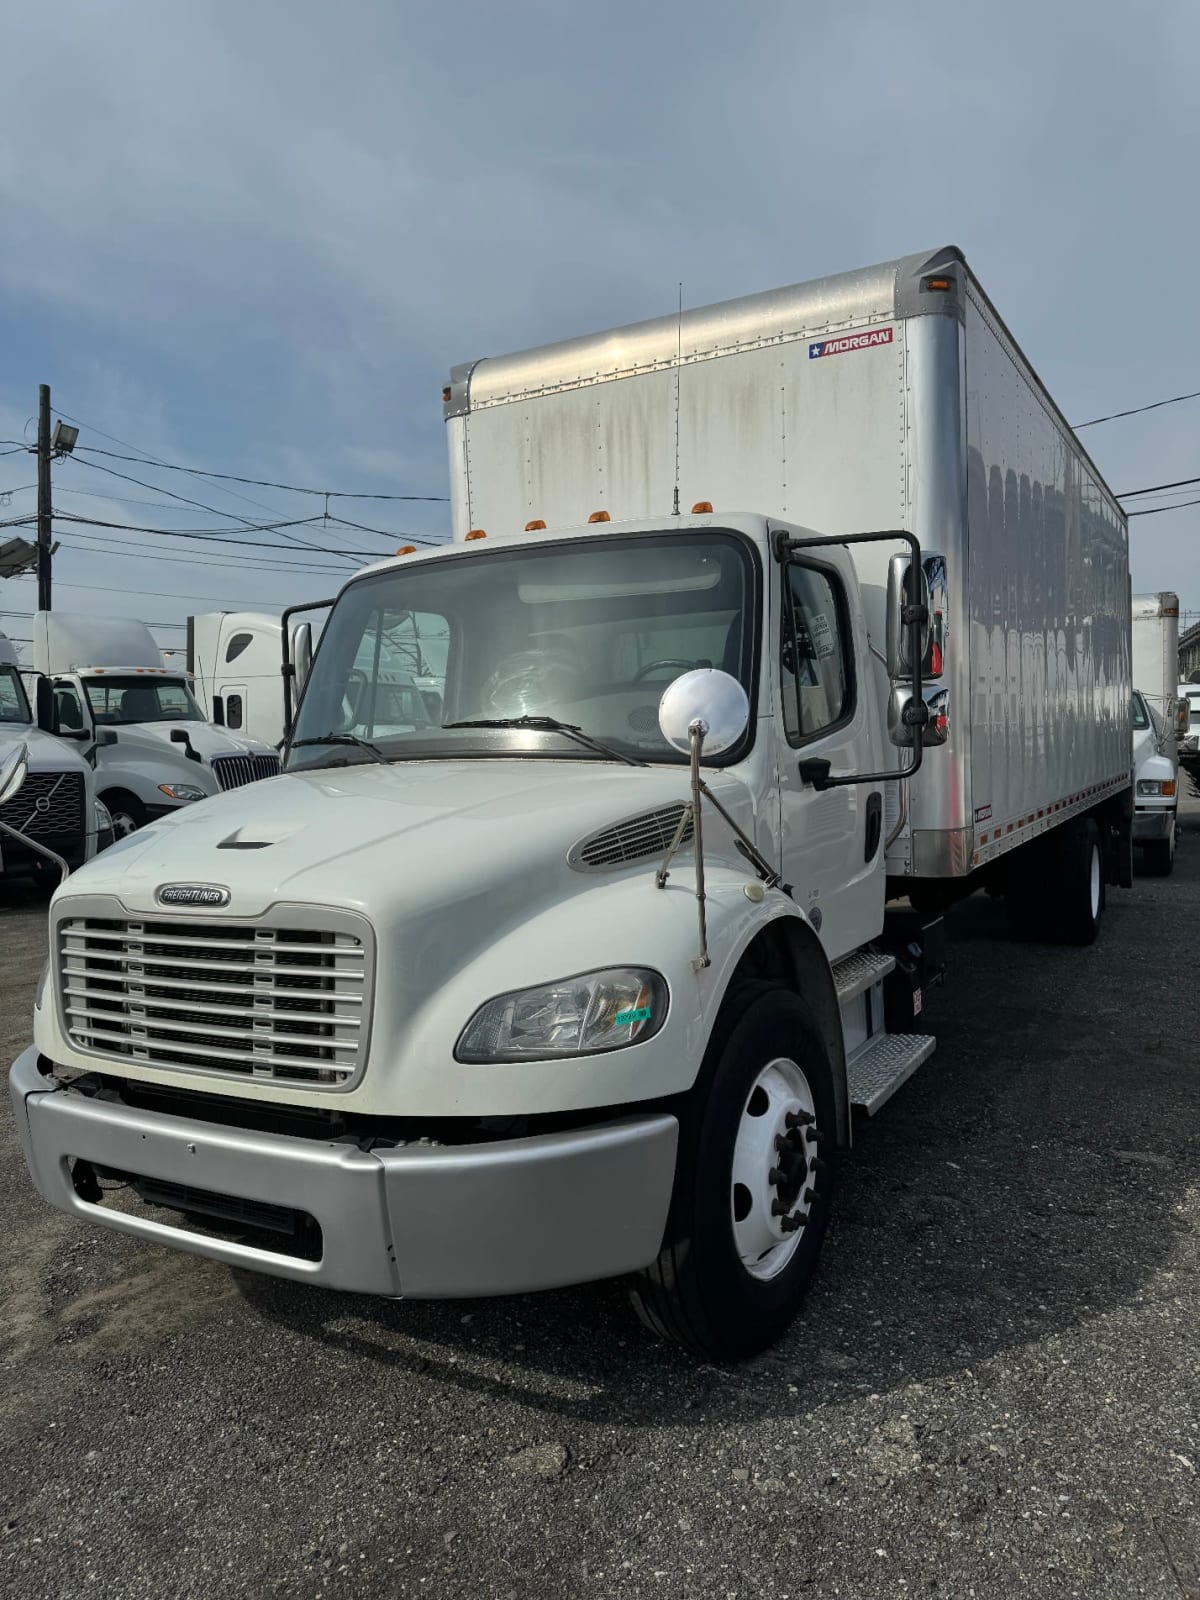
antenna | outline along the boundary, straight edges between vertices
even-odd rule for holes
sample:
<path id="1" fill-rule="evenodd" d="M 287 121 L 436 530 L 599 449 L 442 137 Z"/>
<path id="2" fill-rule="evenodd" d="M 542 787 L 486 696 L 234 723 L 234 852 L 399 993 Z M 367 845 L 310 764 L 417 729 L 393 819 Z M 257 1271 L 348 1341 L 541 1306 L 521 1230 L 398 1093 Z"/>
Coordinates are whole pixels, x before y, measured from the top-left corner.
<path id="1" fill-rule="evenodd" d="M 673 515 L 678 516 L 680 512 L 680 379 L 682 340 L 682 283 L 680 280 L 678 287 L 677 347 L 675 367 L 675 447 Z"/>

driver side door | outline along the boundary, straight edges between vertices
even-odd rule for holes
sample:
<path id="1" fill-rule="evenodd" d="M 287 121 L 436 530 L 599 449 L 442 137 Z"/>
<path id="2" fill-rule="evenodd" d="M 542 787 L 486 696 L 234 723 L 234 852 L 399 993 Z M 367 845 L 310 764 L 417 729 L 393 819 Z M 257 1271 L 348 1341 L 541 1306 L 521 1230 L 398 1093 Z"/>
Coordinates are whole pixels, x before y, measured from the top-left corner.
<path id="1" fill-rule="evenodd" d="M 833 560 L 814 556 L 791 561 L 783 567 L 777 660 L 780 714 L 776 720 L 781 806 L 781 849 L 785 882 L 791 883 L 796 903 L 808 914 L 832 962 L 880 932 L 884 903 L 883 797 L 882 784 L 850 784 L 819 790 L 800 776 L 801 764 L 816 757 L 828 762 L 834 775 L 869 770 L 873 742 L 866 687 L 856 683 L 855 635 L 864 636 L 862 618 L 851 613 L 854 590 Z"/>

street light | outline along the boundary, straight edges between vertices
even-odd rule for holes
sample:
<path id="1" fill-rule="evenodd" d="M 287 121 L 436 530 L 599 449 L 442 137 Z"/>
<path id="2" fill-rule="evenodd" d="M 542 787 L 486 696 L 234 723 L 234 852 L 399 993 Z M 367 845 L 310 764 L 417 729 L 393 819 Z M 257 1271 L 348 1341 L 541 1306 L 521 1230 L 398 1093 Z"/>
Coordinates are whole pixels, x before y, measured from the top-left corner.
<path id="1" fill-rule="evenodd" d="M 69 454 L 74 450 L 79 434 L 79 428 L 60 421 L 55 424 L 52 435 L 50 445 L 52 453 L 57 456 Z"/>

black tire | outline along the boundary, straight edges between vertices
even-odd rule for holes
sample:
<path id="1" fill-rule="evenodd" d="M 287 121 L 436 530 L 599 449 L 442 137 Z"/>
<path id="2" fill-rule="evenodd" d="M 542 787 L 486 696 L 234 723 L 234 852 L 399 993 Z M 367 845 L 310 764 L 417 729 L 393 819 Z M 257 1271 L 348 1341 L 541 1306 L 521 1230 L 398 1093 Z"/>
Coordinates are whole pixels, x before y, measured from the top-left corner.
<path id="1" fill-rule="evenodd" d="M 1160 877 L 1167 877 L 1173 872 L 1175 848 L 1176 819 L 1172 813 L 1169 837 L 1165 840 L 1154 840 L 1146 842 L 1143 846 L 1143 865 L 1147 874 Z"/>
<path id="2" fill-rule="evenodd" d="M 728 1361 L 752 1356 L 777 1340 L 797 1312 L 816 1267 L 829 1218 L 837 1175 L 837 1115 L 833 1075 L 827 1049 L 808 1006 L 792 992 L 766 983 L 746 983 L 727 995 L 681 1125 L 675 1185 L 664 1245 L 655 1263 L 639 1274 L 631 1293 L 640 1318 L 659 1336 L 707 1360 Z M 734 1238 L 734 1147 L 761 1072 L 779 1058 L 796 1065 L 806 1081 L 817 1117 L 814 1127 L 792 1134 L 805 1162 L 814 1149 L 820 1150 L 820 1166 L 810 1168 L 799 1187 L 808 1193 L 807 1218 L 785 1263 L 773 1278 L 755 1277 L 742 1261 Z"/>
<path id="3" fill-rule="evenodd" d="M 113 839 L 119 840 L 143 826 L 147 819 L 147 813 L 141 802 L 133 795 L 125 791 L 113 790 L 100 795 L 101 799 L 109 811 L 113 822 Z"/>
<path id="4" fill-rule="evenodd" d="M 1105 903 L 1105 878 L 1103 845 L 1099 828 L 1094 817 L 1084 815 L 1063 825 L 1057 853 L 1057 871 L 1047 890 L 1054 898 L 1058 936 L 1064 942 L 1081 946 L 1092 945 L 1098 934 Z"/>

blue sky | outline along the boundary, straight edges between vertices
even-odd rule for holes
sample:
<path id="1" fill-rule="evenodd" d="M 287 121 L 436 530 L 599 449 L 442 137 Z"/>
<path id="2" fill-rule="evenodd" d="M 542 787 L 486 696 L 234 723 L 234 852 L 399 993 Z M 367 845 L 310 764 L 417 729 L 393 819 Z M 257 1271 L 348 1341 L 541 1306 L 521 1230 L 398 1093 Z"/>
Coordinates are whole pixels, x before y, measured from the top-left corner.
<path id="1" fill-rule="evenodd" d="M 81 444 L 291 483 L 380 493 L 445 494 L 440 388 L 452 363 L 661 313 L 673 305 L 678 280 L 693 305 L 958 242 L 1052 391 L 1073 421 L 1200 388 L 1200 329 L 1191 308 L 1200 233 L 1195 63 L 1200 55 L 1200 8 L 1185 0 L 1144 8 L 1095 3 L 818 6 L 762 0 L 757 5 L 389 2 L 59 0 L 7 15 L 5 91 L 0 107 L 0 439 L 24 439 L 41 380 L 51 383 L 56 409 L 82 420 Z M 217 606 L 275 607 L 326 592 L 351 561 L 289 549 L 252 549 L 62 526 L 55 604 L 167 622 Z M 56 508 L 105 520 L 193 530 L 315 514 L 324 504 L 274 489 L 219 484 L 83 453 L 55 467 Z M 1090 430 L 1086 440 L 1117 492 L 1200 474 L 1200 400 Z M 1131 523 L 1135 588 L 1173 588 L 1200 610 L 1200 506 Z M 340 514 L 400 534 L 441 535 L 444 505 L 352 502 Z M 19 453 L 0 458 L 0 491 L 15 490 L 6 518 L 33 510 L 32 461 Z M 319 525 L 292 531 L 313 544 L 389 553 L 390 537 Z M 0 583 L 0 608 L 33 609 L 31 582 Z M 161 504 L 164 488 L 226 513 Z M 105 475 L 95 463 L 142 478 L 149 490 Z"/>

